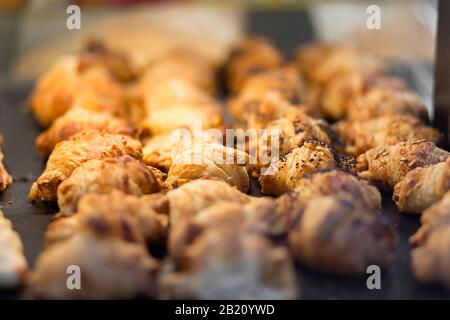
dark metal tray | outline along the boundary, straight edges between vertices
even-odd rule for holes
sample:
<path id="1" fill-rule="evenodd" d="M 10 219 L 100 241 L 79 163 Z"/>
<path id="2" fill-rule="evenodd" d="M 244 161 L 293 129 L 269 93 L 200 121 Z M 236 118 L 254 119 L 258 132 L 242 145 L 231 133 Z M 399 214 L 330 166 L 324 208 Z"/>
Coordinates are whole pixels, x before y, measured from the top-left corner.
<path id="1" fill-rule="evenodd" d="M 4 143 L 5 163 L 15 180 L 13 185 L 0 195 L 0 206 L 8 218 L 12 220 L 14 227 L 21 235 L 25 249 L 26 256 L 31 267 L 43 248 L 43 237 L 46 226 L 57 210 L 55 206 L 39 203 L 31 204 L 27 199 L 27 195 L 32 182 L 42 171 L 44 167 L 44 160 L 37 154 L 34 144 L 35 137 L 40 131 L 32 116 L 27 110 L 25 102 L 31 89 L 31 85 L 14 85 L 0 88 L 0 130 L 4 136 Z M 387 269 L 382 271 L 382 290 L 368 290 L 366 286 L 366 277 L 337 277 L 320 274 L 302 267 L 298 265 L 298 279 L 303 298 L 314 299 L 450 299 L 450 294 L 441 288 L 420 286 L 414 279 L 409 266 L 409 257 L 410 247 L 408 243 L 408 237 L 419 227 L 419 217 L 398 214 L 390 198 L 387 194 L 383 200 L 384 214 L 388 215 L 398 227 L 400 236 L 394 263 Z M 0 298 L 20 298 L 20 290 L 0 292 Z"/>

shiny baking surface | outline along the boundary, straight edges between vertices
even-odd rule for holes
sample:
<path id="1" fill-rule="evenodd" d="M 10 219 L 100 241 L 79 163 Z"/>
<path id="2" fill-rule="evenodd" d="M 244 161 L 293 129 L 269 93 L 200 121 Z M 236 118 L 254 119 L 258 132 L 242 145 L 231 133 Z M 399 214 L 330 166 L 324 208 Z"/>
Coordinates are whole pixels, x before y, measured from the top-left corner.
<path id="1" fill-rule="evenodd" d="M 37 153 L 34 143 L 35 138 L 40 130 L 33 118 L 26 108 L 26 99 L 32 86 L 20 84 L 6 87 L 0 87 L 0 127 L 4 137 L 5 163 L 15 179 L 14 184 L 0 196 L 0 206 L 8 218 L 12 220 L 14 227 L 20 234 L 24 244 L 26 257 L 32 267 L 37 255 L 43 250 L 43 237 L 46 226 L 56 211 L 57 207 L 38 203 L 32 204 L 27 201 L 27 194 L 32 182 L 42 171 L 45 162 Z M 439 288 L 422 286 L 415 281 L 411 272 L 409 264 L 409 257 L 410 247 L 408 243 L 409 236 L 414 233 L 419 226 L 419 216 L 400 215 L 396 210 L 389 195 L 383 197 L 383 212 L 398 226 L 400 237 L 395 260 L 388 270 L 382 270 L 382 290 L 367 290 L 365 277 L 340 277 L 323 275 L 298 266 L 298 284 L 301 290 L 303 298 L 310 299 L 427 299 L 450 298 L 450 294 Z M 4 292 L 0 291 L 0 298 L 20 298 L 20 291 L 12 291 Z M 257 193 L 256 182 L 253 181 L 252 195 Z"/>

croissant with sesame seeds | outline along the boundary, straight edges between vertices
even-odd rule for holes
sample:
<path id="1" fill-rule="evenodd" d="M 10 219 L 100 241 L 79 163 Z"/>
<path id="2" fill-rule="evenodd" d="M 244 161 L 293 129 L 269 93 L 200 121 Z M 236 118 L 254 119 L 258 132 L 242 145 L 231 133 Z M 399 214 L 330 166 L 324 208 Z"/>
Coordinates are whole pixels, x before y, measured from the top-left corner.
<path id="1" fill-rule="evenodd" d="M 269 167 L 259 179 L 262 193 L 272 195 L 279 195 L 286 192 L 294 190 L 300 179 L 306 175 L 320 170 L 337 168 L 344 163 L 347 167 L 343 169 L 351 171 L 354 169 L 354 161 L 341 162 L 340 156 L 335 155 L 333 149 L 325 143 L 311 140 L 305 142 L 302 146 L 294 148 L 278 159 L 273 159 Z"/>

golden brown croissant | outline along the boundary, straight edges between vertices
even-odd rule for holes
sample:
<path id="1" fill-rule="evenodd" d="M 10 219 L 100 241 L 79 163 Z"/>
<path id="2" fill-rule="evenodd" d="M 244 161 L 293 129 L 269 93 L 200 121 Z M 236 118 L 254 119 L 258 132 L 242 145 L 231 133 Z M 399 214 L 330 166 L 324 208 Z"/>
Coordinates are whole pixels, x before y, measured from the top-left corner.
<path id="1" fill-rule="evenodd" d="M 399 211 L 407 213 L 420 213 L 431 205 L 440 200 L 447 191 L 450 190 L 450 157 L 447 161 L 438 163 L 427 167 L 417 168 L 407 173 L 404 179 L 395 185 L 393 196 L 393 198 L 397 205 Z"/>
<path id="2" fill-rule="evenodd" d="M 95 130 L 104 133 L 112 133 L 133 136 L 137 133 L 137 129 L 130 125 L 123 119 L 117 118 L 106 112 L 92 111 L 74 107 L 56 120 L 49 129 L 39 135 L 36 140 L 36 145 L 40 153 L 44 156 L 50 155 L 57 143 L 68 139 L 72 136 L 83 131 L 90 130 Z"/>
<path id="3" fill-rule="evenodd" d="M 77 56 L 69 56 L 59 61 L 56 65 L 40 78 L 37 83 L 31 98 L 32 111 L 40 124 L 46 127 L 72 107 L 79 98 L 88 99 L 90 108 L 98 110 L 106 110 L 116 114 L 116 110 L 125 108 L 126 99 L 124 89 L 118 81 L 114 78 L 106 67 L 101 63 L 97 63 L 97 59 L 91 59 L 91 55 L 81 54 Z"/>
<path id="4" fill-rule="evenodd" d="M 176 266 L 179 271 L 163 276 L 162 280 L 164 293 L 169 297 L 188 298 L 223 298 L 227 297 L 254 298 L 292 298 L 296 296 L 295 275 L 289 255 L 285 248 L 276 247 L 261 235 L 271 228 L 271 220 L 265 220 L 266 216 L 261 214 L 261 210 L 273 213 L 273 201 L 266 199 L 259 199 L 251 202 L 243 206 L 237 203 L 228 203 L 219 201 L 210 207 L 202 210 L 190 219 L 173 220 L 174 224 L 174 229 L 170 236 L 169 245 L 169 250 Z M 217 281 L 216 274 L 220 274 L 221 281 Z"/>
<path id="5" fill-rule="evenodd" d="M 287 194 L 283 195 L 277 199 L 278 206 L 286 208 L 280 210 L 292 216 L 292 219 L 299 218 L 295 216 L 301 214 L 310 200 L 324 196 L 332 196 L 344 193 L 349 194 L 363 203 L 366 208 L 378 210 L 381 208 L 381 195 L 377 188 L 371 185 L 366 181 L 340 170 L 332 169 L 333 170 L 315 172 L 302 178 L 296 183 L 296 187 L 294 191 Z"/>
<path id="6" fill-rule="evenodd" d="M 363 95 L 355 98 L 348 104 L 347 117 L 350 121 L 361 121 L 369 119 L 387 116 L 406 115 L 415 117 L 421 120 L 426 124 L 428 120 L 428 112 L 426 107 L 419 97 L 414 93 L 408 90 L 393 90 L 382 88 L 375 88 L 377 89 L 372 89 Z"/>
<path id="7" fill-rule="evenodd" d="M 200 54 L 190 50 L 181 48 L 169 52 L 160 59 L 152 63 L 143 74 L 140 80 L 140 85 L 143 91 L 147 91 L 153 86 L 168 79 L 179 79 L 189 83 L 207 92 L 212 93 L 216 92 L 216 79 L 214 67 L 208 63 L 206 59 Z"/>
<path id="8" fill-rule="evenodd" d="M 217 137 L 207 131 L 193 130 L 185 129 L 183 130 L 174 130 L 168 133 L 153 136 L 145 140 L 143 151 L 143 161 L 150 166 L 158 168 L 164 172 L 168 172 L 172 163 L 172 158 L 179 153 L 197 143 L 202 143 L 206 144 L 213 143 L 223 143 L 222 135 Z"/>
<path id="9" fill-rule="evenodd" d="M 187 219 L 191 219 L 197 212 L 213 205 L 218 201 L 233 202 L 240 204 L 244 204 L 250 202 L 253 198 L 241 192 L 236 188 L 232 187 L 224 181 L 218 180 L 194 180 L 194 181 L 184 184 L 178 188 L 170 191 L 167 194 L 168 207 L 170 208 L 170 216 L 171 220 L 176 221 Z"/>
<path id="10" fill-rule="evenodd" d="M 148 254 L 144 244 L 128 242 L 114 238 L 99 238 L 89 232 L 82 231 L 64 241 L 58 242 L 48 248 L 38 257 L 28 285 L 28 293 L 35 298 L 58 299 L 128 299 L 143 296 L 152 298 L 156 297 L 156 277 L 160 264 Z M 80 289 L 69 290 L 68 286 L 71 274 L 77 271 L 81 272 Z"/>
<path id="11" fill-rule="evenodd" d="M 215 128 L 222 129 L 224 122 L 221 106 L 216 103 L 199 105 L 198 104 L 185 103 L 181 104 L 175 104 L 165 108 L 155 108 L 147 111 L 147 116 L 141 123 L 141 130 L 147 135 L 155 135 L 167 133 L 179 128 L 187 128 L 191 130 L 199 129 L 204 130 Z"/>
<path id="12" fill-rule="evenodd" d="M 142 147 L 140 142 L 129 137 L 120 135 L 108 134 L 101 134 L 95 131 L 85 131 L 74 136 L 70 139 L 62 142 L 57 145 L 49 158 L 44 172 L 33 185 L 30 191 L 29 200 L 55 201 L 57 197 L 57 189 L 61 183 L 71 175 L 73 171 L 86 161 L 94 159 L 102 159 L 124 155 L 129 155 L 137 159 L 142 159 Z"/>
<path id="13" fill-rule="evenodd" d="M 351 195 L 342 193 L 338 195 L 313 198 L 308 203 L 297 226 L 291 232 L 289 236 L 290 249 L 300 262 L 305 265 L 317 270 L 335 274 L 365 274 L 368 266 L 374 264 L 385 267 L 393 258 L 395 239 L 394 229 L 386 223 L 385 218 Z"/>
<path id="14" fill-rule="evenodd" d="M 233 118 L 235 127 L 257 129 L 266 127 L 269 121 L 281 118 L 288 107 L 295 106 L 302 109 L 307 113 L 314 113 L 314 110 L 305 105 L 300 105 L 304 99 L 304 87 L 296 70 L 289 66 L 286 67 L 268 70 L 257 74 L 248 78 L 240 92 L 237 96 L 229 100 L 228 104 L 228 108 Z"/>
<path id="15" fill-rule="evenodd" d="M 447 227 L 450 222 L 450 191 L 447 191 L 444 195 L 439 201 L 435 203 L 425 210 L 421 216 L 421 226 L 414 235 L 410 237 L 410 243 L 415 246 L 419 246 L 425 244 L 430 235 L 436 230 Z"/>
<path id="16" fill-rule="evenodd" d="M 306 141 L 302 146 L 291 149 L 289 152 L 278 159 L 273 159 L 268 169 L 259 179 L 261 186 L 261 192 L 265 194 L 274 195 L 278 195 L 295 189 L 298 182 L 301 178 L 310 173 L 323 169 L 332 169 L 337 167 L 343 165 L 338 156 L 335 157 L 333 150 L 328 145 L 318 141 Z M 346 170 L 352 171 L 354 166 L 353 161 L 348 161 Z"/>
<path id="17" fill-rule="evenodd" d="M 57 196 L 59 208 L 61 212 L 65 213 L 76 212 L 78 203 L 83 196 L 89 193 L 107 193 L 113 190 L 119 190 L 127 194 L 138 196 L 159 192 L 161 187 L 158 181 L 150 169 L 143 163 L 127 155 L 123 155 L 116 158 L 95 159 L 84 162 L 80 166 L 76 168 L 68 178 L 59 185 L 57 192 Z"/>
<path id="18" fill-rule="evenodd" d="M 1 147 L 2 147 L 3 142 L 3 138 L 1 134 L 0 135 L 0 191 L 2 191 L 6 189 L 13 181 L 13 180 L 12 176 L 8 173 L 3 164 L 4 155 L 3 155 Z"/>
<path id="19" fill-rule="evenodd" d="M 59 214 L 48 226 L 45 236 L 46 245 L 50 245 L 67 239 L 84 230 L 88 230 L 100 237 L 121 239 L 125 241 L 145 243 L 149 245 L 167 238 L 168 219 L 167 215 L 157 213 L 149 204 L 150 199 L 128 195 L 118 190 L 114 190 L 109 193 L 101 194 L 90 193 L 82 197 L 79 202 L 76 214 Z"/>
<path id="20" fill-rule="evenodd" d="M 450 219 L 449 215 L 450 211 L 450 192 L 447 192 L 445 196 L 438 202 L 426 210 L 422 216 L 422 226 L 418 231 L 411 239 L 413 243 L 420 246 L 411 251 L 411 259 L 412 269 L 415 276 L 420 282 L 432 284 L 438 283 L 443 285 L 447 288 L 450 288 L 450 279 L 448 271 L 450 267 L 450 257 L 448 253 L 450 246 L 450 229 L 449 225 Z"/>
<path id="21" fill-rule="evenodd" d="M 424 139 L 437 144 L 442 137 L 438 130 L 423 124 L 419 119 L 409 116 L 398 116 L 376 118 L 367 120 L 353 122 L 351 121 L 346 121 L 338 123 L 336 127 L 338 132 L 343 136 L 347 143 L 346 151 L 351 154 L 358 155 L 372 148 L 396 144 L 402 142 L 419 140 Z"/>
<path id="22" fill-rule="evenodd" d="M 27 262 L 23 252 L 23 246 L 19 234 L 12 229 L 12 225 L 10 220 L 6 219 L 2 211 L 0 209 L 0 289 L 9 289 L 13 287 L 16 287 L 24 282 L 26 278 L 28 270 Z"/>
<path id="23" fill-rule="evenodd" d="M 226 79 L 228 88 L 231 93 L 238 93 L 249 76 L 251 76 L 261 71 L 271 69 L 280 66 L 283 61 L 283 58 L 281 54 L 270 42 L 265 39 L 257 37 L 247 37 L 242 42 L 242 43 L 231 52 L 230 56 L 225 68 Z"/>
<path id="24" fill-rule="evenodd" d="M 182 79 L 174 78 L 168 78 L 156 83 L 146 84 L 148 83 L 142 83 L 140 88 L 142 97 L 144 101 L 146 110 L 151 110 L 155 108 L 164 108 L 179 104 L 212 104 L 215 102 L 213 96 L 207 93 L 207 92 L 191 83 Z"/>
<path id="25" fill-rule="evenodd" d="M 405 177 L 408 172 L 418 167 L 423 167 L 445 161 L 449 157 L 450 153 L 435 146 L 431 141 L 419 140 L 417 141 L 403 142 L 395 145 L 379 147 L 371 149 L 358 157 L 356 166 L 359 176 L 376 184 L 380 187 L 391 189 Z"/>
<path id="26" fill-rule="evenodd" d="M 135 67 L 127 57 L 122 52 L 116 51 L 109 47 L 104 43 L 97 39 L 89 40 L 84 49 L 85 52 L 90 53 L 92 58 L 106 66 L 109 71 L 114 75 L 114 77 L 123 82 L 129 82 L 135 80 L 137 76 L 137 71 Z"/>
<path id="27" fill-rule="evenodd" d="M 300 109 L 292 107 L 285 111 L 285 116 L 279 119 L 269 122 L 265 130 L 261 136 L 256 139 L 257 145 L 250 140 L 250 156 L 258 158 L 258 163 L 262 166 L 267 166 L 272 158 L 271 148 L 276 147 L 279 154 L 283 155 L 293 148 L 300 146 L 306 141 L 311 140 L 316 140 L 331 145 L 339 150 L 344 149 L 336 134 L 325 120 L 311 118 Z M 272 138 L 278 138 L 277 145 L 274 145 Z"/>
<path id="28" fill-rule="evenodd" d="M 334 44 L 313 44 L 300 49 L 296 56 L 296 60 L 297 64 L 309 81 L 321 85 L 325 85 L 338 76 L 344 75 L 350 73 L 356 72 L 368 74 L 380 74 L 385 71 L 386 67 L 383 61 L 380 60 L 371 54 L 358 48 L 350 46 Z"/>
<path id="29" fill-rule="evenodd" d="M 226 182 L 232 186 L 236 186 L 240 191 L 247 192 L 249 187 L 249 178 L 246 166 L 249 161 L 248 154 L 244 152 L 218 144 L 209 144 L 197 145 L 192 148 L 183 151 L 174 158 L 166 180 L 166 185 L 170 188 L 176 188 L 190 181 L 198 179 L 206 179 L 221 180 Z"/>
<path id="30" fill-rule="evenodd" d="M 353 72 L 341 75 L 331 80 L 323 89 L 322 104 L 322 108 L 326 116 L 336 120 L 344 118 L 349 110 L 349 106 L 356 99 L 365 100 L 364 98 L 370 91 L 377 91 L 394 100 L 390 103 L 394 102 L 398 92 L 406 92 L 407 88 L 405 83 L 401 80 L 394 77 L 382 75 L 367 74 L 363 72 Z M 371 103 L 373 104 L 377 103 L 382 106 L 382 99 L 380 97 Z M 425 111 L 426 112 L 425 106 L 421 104 Z M 421 103 L 418 97 L 414 97 Z M 374 100 L 375 96 L 371 99 L 366 100 Z M 402 94 L 397 97 L 402 97 Z M 413 95 L 411 92 L 409 95 Z"/>

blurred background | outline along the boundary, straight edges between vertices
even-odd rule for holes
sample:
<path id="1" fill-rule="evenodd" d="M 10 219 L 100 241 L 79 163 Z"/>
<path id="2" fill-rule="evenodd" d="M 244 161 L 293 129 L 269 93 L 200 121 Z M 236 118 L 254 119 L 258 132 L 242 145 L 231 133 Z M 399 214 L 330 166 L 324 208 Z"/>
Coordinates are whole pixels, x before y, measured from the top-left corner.
<path id="1" fill-rule="evenodd" d="M 275 0 L 183 0 L 80 0 L 76 1 L 54 0 L 0 0 L 0 82 L 8 83 L 32 79 L 48 68 L 60 55 L 79 50 L 89 39 L 100 39 L 110 46 L 126 52 L 136 65 L 145 65 L 174 46 L 185 46 L 200 51 L 218 65 L 226 58 L 230 48 L 247 32 L 269 37 L 288 55 L 301 44 L 314 40 L 355 43 L 367 48 L 395 62 L 397 66 L 408 65 L 409 79 L 426 101 L 431 94 L 437 0 L 398 0 L 394 1 L 370 0 L 325 1 Z M 69 15 L 66 11 L 70 4 L 77 4 L 81 10 L 81 29 L 69 30 L 65 24 Z M 366 25 L 368 5 L 379 5 L 381 12 L 381 29 L 369 30 Z"/>

